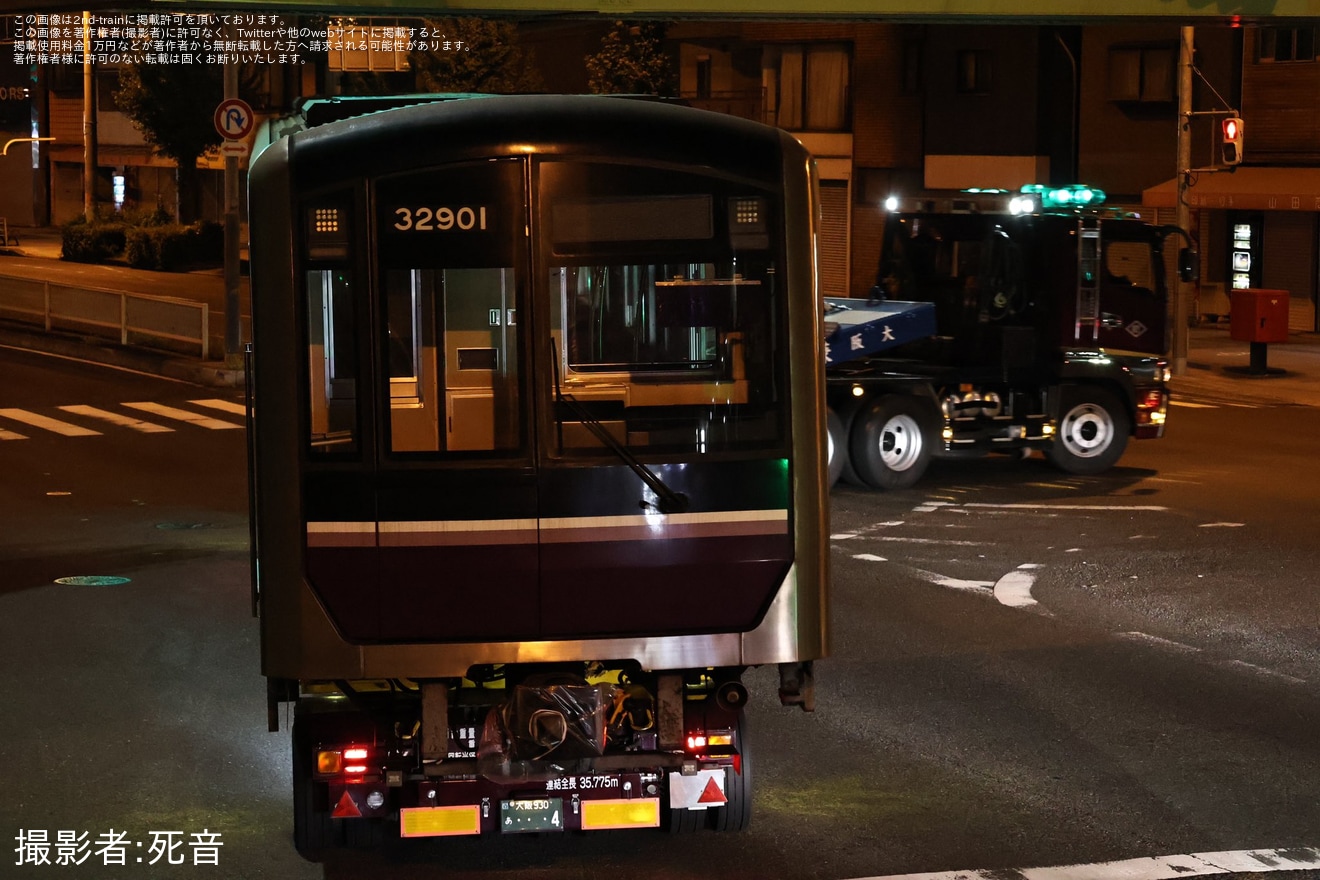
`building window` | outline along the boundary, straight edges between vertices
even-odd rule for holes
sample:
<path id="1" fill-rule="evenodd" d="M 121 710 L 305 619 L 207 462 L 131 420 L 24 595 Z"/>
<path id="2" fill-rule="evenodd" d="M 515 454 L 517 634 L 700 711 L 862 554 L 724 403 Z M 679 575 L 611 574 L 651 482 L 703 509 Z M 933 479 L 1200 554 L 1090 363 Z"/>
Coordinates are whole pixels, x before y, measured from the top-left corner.
<path id="1" fill-rule="evenodd" d="M 920 43 L 911 41 L 904 44 L 902 53 L 901 90 L 903 95 L 919 95 L 921 88 L 921 82 L 922 48 Z"/>
<path id="2" fill-rule="evenodd" d="M 992 86 L 992 53 L 985 50 L 964 50 L 957 53 L 957 66 L 956 77 L 957 91 L 962 94 L 989 94 Z"/>
<path id="3" fill-rule="evenodd" d="M 849 93 L 851 62 L 851 48 L 846 44 L 812 44 L 808 45 L 783 45 L 767 47 L 763 70 L 768 119 L 783 129 L 814 131 L 846 131 L 849 127 Z"/>
<path id="4" fill-rule="evenodd" d="M 101 112 L 116 112 L 120 109 L 117 104 L 117 98 L 120 88 L 119 72 L 117 70 L 96 72 L 95 82 L 97 109 Z"/>
<path id="5" fill-rule="evenodd" d="M 1174 102 L 1176 93 L 1177 47 L 1166 45 L 1156 46 L 1116 47 L 1110 48 L 1108 71 L 1108 99 L 1115 102 L 1150 103 Z"/>
<path id="6" fill-rule="evenodd" d="M 697 57 L 695 74 L 696 78 L 696 97 L 700 99 L 709 99 L 712 94 L 712 60 L 710 55 L 704 54 Z"/>
<path id="7" fill-rule="evenodd" d="M 1316 59 L 1315 27 L 1264 27 L 1259 29 L 1259 35 L 1256 59 L 1258 63 L 1287 62 L 1312 62 Z"/>

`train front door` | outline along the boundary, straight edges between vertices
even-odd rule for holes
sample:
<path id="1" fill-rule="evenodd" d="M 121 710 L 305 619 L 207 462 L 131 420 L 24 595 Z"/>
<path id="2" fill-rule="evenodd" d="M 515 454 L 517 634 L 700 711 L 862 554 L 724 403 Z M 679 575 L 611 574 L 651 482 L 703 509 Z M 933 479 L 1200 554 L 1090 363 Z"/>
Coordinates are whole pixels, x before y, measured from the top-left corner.
<path id="1" fill-rule="evenodd" d="M 377 180 L 375 189 L 377 357 L 378 393 L 388 398 L 378 418 L 377 496 L 380 639 L 391 641 L 470 641 L 536 638 L 539 629 L 537 492 L 528 424 L 519 315 L 526 250 L 522 160 L 509 160 L 449 166 Z"/>

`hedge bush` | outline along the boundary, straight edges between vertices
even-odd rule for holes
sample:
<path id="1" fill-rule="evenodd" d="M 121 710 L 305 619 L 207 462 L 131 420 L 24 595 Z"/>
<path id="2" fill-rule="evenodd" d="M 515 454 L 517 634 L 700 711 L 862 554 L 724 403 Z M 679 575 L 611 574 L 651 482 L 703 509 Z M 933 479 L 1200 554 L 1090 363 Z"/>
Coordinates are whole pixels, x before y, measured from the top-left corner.
<path id="1" fill-rule="evenodd" d="M 180 271 L 200 265 L 213 265 L 223 262 L 223 227 L 214 222 L 203 222 L 187 226 L 176 224 L 135 228 L 128 231 L 124 255 L 129 265 L 135 268 L 169 271 Z"/>
<path id="2" fill-rule="evenodd" d="M 62 226 L 62 259 L 80 262 L 105 262 L 121 256 L 134 268 L 168 271 L 182 271 L 199 266 L 221 265 L 223 261 L 223 227 L 217 223 L 205 221 L 189 225 L 174 224 L 167 212 L 157 208 L 152 210 L 140 209 L 126 211 L 112 220 L 78 218 Z"/>
<path id="3" fill-rule="evenodd" d="M 102 262 L 121 254 L 125 248 L 126 238 L 126 226 L 120 222 L 98 222 L 88 223 L 85 218 L 79 218 L 62 227 L 62 258 L 66 260 L 91 263 Z"/>

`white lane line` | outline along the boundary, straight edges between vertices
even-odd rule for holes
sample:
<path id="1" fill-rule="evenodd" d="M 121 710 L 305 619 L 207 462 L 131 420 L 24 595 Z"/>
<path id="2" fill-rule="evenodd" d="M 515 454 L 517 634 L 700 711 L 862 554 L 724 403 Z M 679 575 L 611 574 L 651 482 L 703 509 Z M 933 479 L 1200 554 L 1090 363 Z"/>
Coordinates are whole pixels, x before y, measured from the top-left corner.
<path id="1" fill-rule="evenodd" d="M 1234 522 L 1216 522 L 1212 523 L 1204 523 L 1199 526 L 1201 528 L 1231 528 L 1244 527 L 1246 523 Z"/>
<path id="2" fill-rule="evenodd" d="M 101 432 L 19 409 L 0 409 L 0 416 L 46 430 L 66 436 L 99 436 Z"/>
<path id="3" fill-rule="evenodd" d="M 1115 632 L 1114 637 L 1122 640 L 1142 642 L 1159 647 L 1184 653 L 1199 653 L 1201 649 L 1193 646 L 1140 632 Z"/>
<path id="4" fill-rule="evenodd" d="M 1002 605 L 1018 608 L 1028 608 L 1039 604 L 1030 594 L 1037 574 L 1032 570 L 1037 567 L 1032 564 L 1026 564 L 1000 578 L 993 586 L 993 592 L 996 599 Z"/>
<path id="5" fill-rule="evenodd" d="M 1167 511 L 1168 507 L 1151 505 L 1087 505 L 1065 504 L 1007 504 L 967 503 L 961 506 L 969 508 L 1017 510 L 1075 511 L 1149 511 L 1160 512 Z"/>
<path id="6" fill-rule="evenodd" d="M 852 557 L 863 561 L 880 562 L 887 562 L 888 560 L 883 557 L 871 554 L 857 554 Z"/>
<path id="7" fill-rule="evenodd" d="M 1226 660 L 1217 664 L 1226 667 L 1278 679 L 1293 684 L 1307 684 L 1306 680 L 1254 664 L 1239 660 Z"/>
<path id="8" fill-rule="evenodd" d="M 159 416 L 185 422 L 213 430 L 232 429 L 243 429 L 242 425 L 227 422 L 177 408 L 149 402 L 124 402 L 123 406 L 141 410 Z"/>
<path id="9" fill-rule="evenodd" d="M 1195 402 L 1175 400 L 1170 400 L 1170 406 L 1179 406 L 1189 408 L 1218 408 L 1219 405 L 1215 404 L 1195 403 Z"/>
<path id="10" fill-rule="evenodd" d="M 974 547 L 987 546 L 987 542 L 956 540 L 947 540 L 891 536 L 865 535 L 866 540 L 896 543 L 902 543 L 928 545 Z"/>
<path id="11" fill-rule="evenodd" d="M 1097 863 L 1009 870 L 967 870 L 889 875 L 861 878 L 857 880 L 1001 880 L 1006 876 L 1015 876 L 1030 880 L 1170 880 L 1174 878 L 1235 873 L 1265 873 L 1304 870 L 1320 867 L 1320 849 L 1313 847 L 1296 847 L 1171 855 Z"/>
<path id="12" fill-rule="evenodd" d="M 990 590 L 994 586 L 992 581 L 978 581 L 955 578 L 915 568 L 908 568 L 917 576 L 936 585 L 959 590 L 985 592 Z"/>
<path id="13" fill-rule="evenodd" d="M 239 415 L 246 415 L 246 409 L 243 404 L 221 399 L 206 399 L 204 400 L 191 400 L 190 403 L 215 409 Z"/>
<path id="14" fill-rule="evenodd" d="M 173 432 L 173 428 L 144 421 L 128 416 L 85 405 L 74 405 L 70 406 L 59 406 L 61 410 L 75 414 L 97 419 L 119 426 L 146 433 Z"/>

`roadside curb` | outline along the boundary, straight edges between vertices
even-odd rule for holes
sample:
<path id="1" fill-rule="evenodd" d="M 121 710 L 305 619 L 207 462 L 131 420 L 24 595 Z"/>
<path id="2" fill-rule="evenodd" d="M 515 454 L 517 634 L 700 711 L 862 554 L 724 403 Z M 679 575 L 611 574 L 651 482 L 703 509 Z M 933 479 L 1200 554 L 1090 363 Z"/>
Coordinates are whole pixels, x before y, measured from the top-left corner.
<path id="1" fill-rule="evenodd" d="M 0 323 L 0 345 L 89 361 L 202 385 L 221 387 L 243 387 L 245 383 L 245 370 L 226 368 L 223 363 L 188 359 L 135 347 L 127 347 L 110 344 L 100 340 L 69 333 L 31 331 Z"/>

